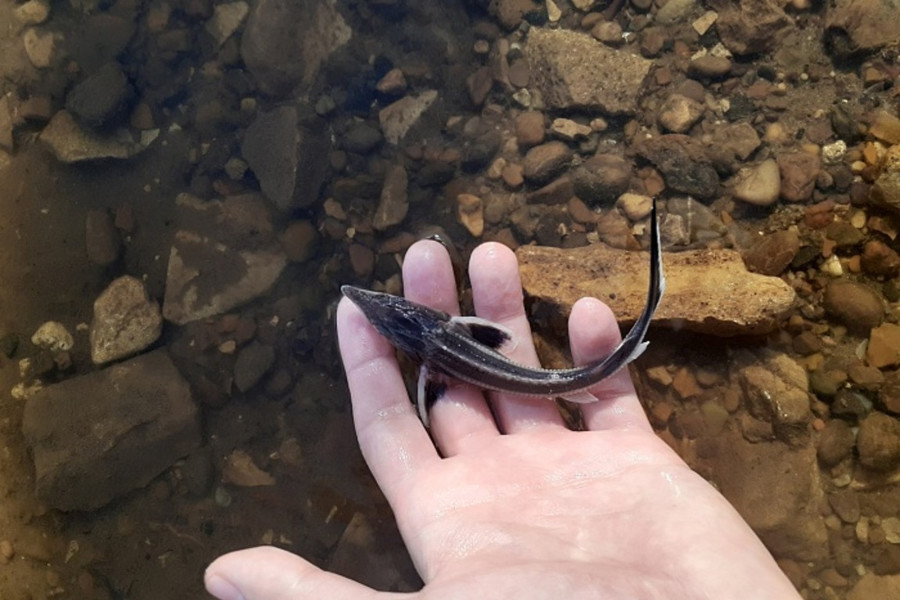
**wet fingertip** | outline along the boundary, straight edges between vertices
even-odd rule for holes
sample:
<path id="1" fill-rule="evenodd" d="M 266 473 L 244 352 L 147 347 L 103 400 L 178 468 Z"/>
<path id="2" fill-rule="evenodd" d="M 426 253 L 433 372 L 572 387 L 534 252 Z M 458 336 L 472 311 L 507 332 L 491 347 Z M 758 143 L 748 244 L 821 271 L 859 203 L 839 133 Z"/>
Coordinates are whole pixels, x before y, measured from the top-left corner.
<path id="1" fill-rule="evenodd" d="M 204 581 L 207 592 L 221 600 L 246 600 L 241 590 L 228 580 L 216 573 L 210 574 L 208 570 Z"/>

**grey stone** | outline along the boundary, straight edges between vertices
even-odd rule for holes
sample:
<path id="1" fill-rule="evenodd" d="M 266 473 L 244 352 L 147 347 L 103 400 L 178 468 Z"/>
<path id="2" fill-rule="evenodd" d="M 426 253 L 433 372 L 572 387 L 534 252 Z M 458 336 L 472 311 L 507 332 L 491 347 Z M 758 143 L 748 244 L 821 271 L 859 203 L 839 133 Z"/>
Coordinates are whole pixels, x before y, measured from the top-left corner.
<path id="1" fill-rule="evenodd" d="M 83 128 L 68 111 L 62 110 L 57 112 L 41 132 L 39 139 L 48 146 L 58 160 L 65 163 L 72 163 L 110 158 L 121 159 L 129 158 L 144 151 L 155 138 L 151 137 L 137 140 L 126 129 L 119 129 L 110 133 L 99 133 Z"/>
<path id="2" fill-rule="evenodd" d="M 131 87 L 125 75 L 117 62 L 111 62 L 104 65 L 74 87 L 67 95 L 65 106 L 67 110 L 81 122 L 92 128 L 106 129 L 122 120 L 132 93 Z"/>
<path id="3" fill-rule="evenodd" d="M 741 55 L 762 53 L 775 47 L 793 23 L 776 0 L 741 0 L 737 3 L 733 0 L 709 0 L 708 5 L 718 13 L 716 27 L 723 44 L 733 53 Z"/>
<path id="4" fill-rule="evenodd" d="M 120 246 L 119 234 L 115 228 L 113 219 L 106 210 L 93 210 L 88 212 L 85 219 L 85 248 L 89 260 L 95 264 L 102 266 L 106 266 L 115 262 L 118 258 Z"/>
<path id="5" fill-rule="evenodd" d="M 184 228 L 177 231 L 170 253 L 163 306 L 164 319 L 180 324 L 226 312 L 266 292 L 276 280 L 286 264 L 286 257 L 274 233 L 270 215 L 262 198 L 257 195 L 232 196 L 220 201 L 203 201 L 189 194 L 180 194 L 176 201 L 179 213 L 179 221 Z"/>
<path id="6" fill-rule="evenodd" d="M 392 165 L 387 171 L 381 194 L 380 201 L 373 218 L 373 227 L 379 232 L 401 223 L 406 216 L 409 207 L 408 192 L 408 178 L 406 170 L 402 165 Z"/>
<path id="7" fill-rule="evenodd" d="M 608 114 L 633 114 L 637 109 L 637 99 L 644 79 L 649 71 L 652 61 L 630 53 L 609 48 L 589 35 L 565 29 L 553 29 L 533 28 L 528 37 L 526 52 L 531 68 L 531 79 L 533 87 L 540 92 L 546 104 L 551 108 L 568 110 L 577 109 L 599 110 Z"/>
<path id="8" fill-rule="evenodd" d="M 385 138 L 390 144 L 397 144 L 406 134 L 438 97 L 438 92 L 434 90 L 427 90 L 417 95 L 407 95 L 379 111 L 379 122 Z"/>
<path id="9" fill-rule="evenodd" d="M 246 18 L 249 11 L 249 5 L 241 0 L 215 5 L 213 17 L 206 23 L 205 28 L 213 37 L 220 46 L 241 26 Z"/>
<path id="10" fill-rule="evenodd" d="M 265 92 L 272 95 L 289 92 L 300 84 L 310 84 L 315 78 L 322 64 L 335 51 L 347 43 L 352 36 L 352 31 L 337 9 L 335 0 L 262 0 L 253 4 L 241 41 L 241 55 L 248 69 Z"/>
<path id="11" fill-rule="evenodd" d="M 618 197 L 628 190 L 632 174 L 632 164 L 626 159 L 620 156 L 612 154 L 598 154 L 586 160 L 574 170 L 573 175 L 575 194 L 589 206 L 608 206 L 614 203 Z"/>
<path id="12" fill-rule="evenodd" d="M 330 148 L 322 136 L 300 125 L 295 107 L 284 106 L 260 114 L 247 129 L 241 147 L 242 154 L 259 181 L 262 192 L 280 209 L 287 209 L 293 206 L 308 206 L 317 200 L 328 169 L 327 152 Z"/>
<path id="13" fill-rule="evenodd" d="M 234 383 L 239 391 L 245 392 L 251 389 L 272 367 L 275 361 L 275 352 L 273 347 L 254 341 L 242 349 L 237 356 L 234 368 Z"/>
<path id="14" fill-rule="evenodd" d="M 94 315 L 90 330 L 91 357 L 94 364 L 101 364 L 122 358 L 140 352 L 158 339 L 162 328 L 162 317 L 157 302 L 150 299 L 144 284 L 138 279 L 126 275 L 116 279 L 100 294 L 93 304 Z"/>
<path id="15" fill-rule="evenodd" d="M 636 149 L 639 154 L 651 162 L 663 174 L 667 186 L 675 191 L 705 199 L 715 197 L 720 189 L 718 175 L 702 144 L 697 140 L 682 134 L 666 134 L 643 141 Z"/>
<path id="16" fill-rule="evenodd" d="M 164 351 L 159 350 L 107 368 L 44 388 L 34 394 L 26 403 L 23 420 L 23 433 L 33 452 L 37 498 L 53 507 L 62 510 L 95 510 L 133 489 L 143 486 L 200 444 L 200 432 L 197 408 L 191 398 L 190 388 Z"/>

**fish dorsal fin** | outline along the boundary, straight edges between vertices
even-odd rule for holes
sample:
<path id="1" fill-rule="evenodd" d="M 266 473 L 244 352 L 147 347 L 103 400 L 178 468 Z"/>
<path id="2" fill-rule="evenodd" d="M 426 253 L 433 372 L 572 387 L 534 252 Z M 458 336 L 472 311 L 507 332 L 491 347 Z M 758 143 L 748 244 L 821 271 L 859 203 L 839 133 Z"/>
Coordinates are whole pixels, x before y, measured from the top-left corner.
<path id="1" fill-rule="evenodd" d="M 450 326 L 460 333 L 471 337 L 480 343 L 494 350 L 498 349 L 512 340 L 513 336 L 511 331 L 501 325 L 479 317 L 471 316 L 455 316 L 450 318 Z"/>

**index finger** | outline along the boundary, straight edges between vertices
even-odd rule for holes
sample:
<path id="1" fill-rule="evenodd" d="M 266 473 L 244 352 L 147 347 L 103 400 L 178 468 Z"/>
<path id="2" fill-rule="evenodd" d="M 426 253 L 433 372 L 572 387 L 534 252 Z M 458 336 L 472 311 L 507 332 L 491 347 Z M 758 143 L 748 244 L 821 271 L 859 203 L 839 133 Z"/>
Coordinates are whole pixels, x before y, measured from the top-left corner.
<path id="1" fill-rule="evenodd" d="M 421 424 L 408 395 L 393 348 L 369 323 L 361 311 L 345 297 L 339 303 L 336 318 L 339 344 L 352 400 L 353 418 L 361 451 L 375 478 L 392 507 L 412 476 L 440 458 Z"/>

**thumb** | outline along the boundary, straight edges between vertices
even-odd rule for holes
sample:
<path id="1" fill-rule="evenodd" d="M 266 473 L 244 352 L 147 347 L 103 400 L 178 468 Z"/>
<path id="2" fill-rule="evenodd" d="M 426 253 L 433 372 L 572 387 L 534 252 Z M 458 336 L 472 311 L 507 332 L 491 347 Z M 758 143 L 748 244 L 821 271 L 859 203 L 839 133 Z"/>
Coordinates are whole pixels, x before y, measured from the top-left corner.
<path id="1" fill-rule="evenodd" d="M 206 570 L 204 580 L 207 591 L 220 600 L 296 600 L 326 598 L 337 600 L 362 600 L 374 597 L 378 592 L 342 576 L 324 571 L 298 556 L 272 546 L 263 546 L 229 553 L 216 559 Z"/>

